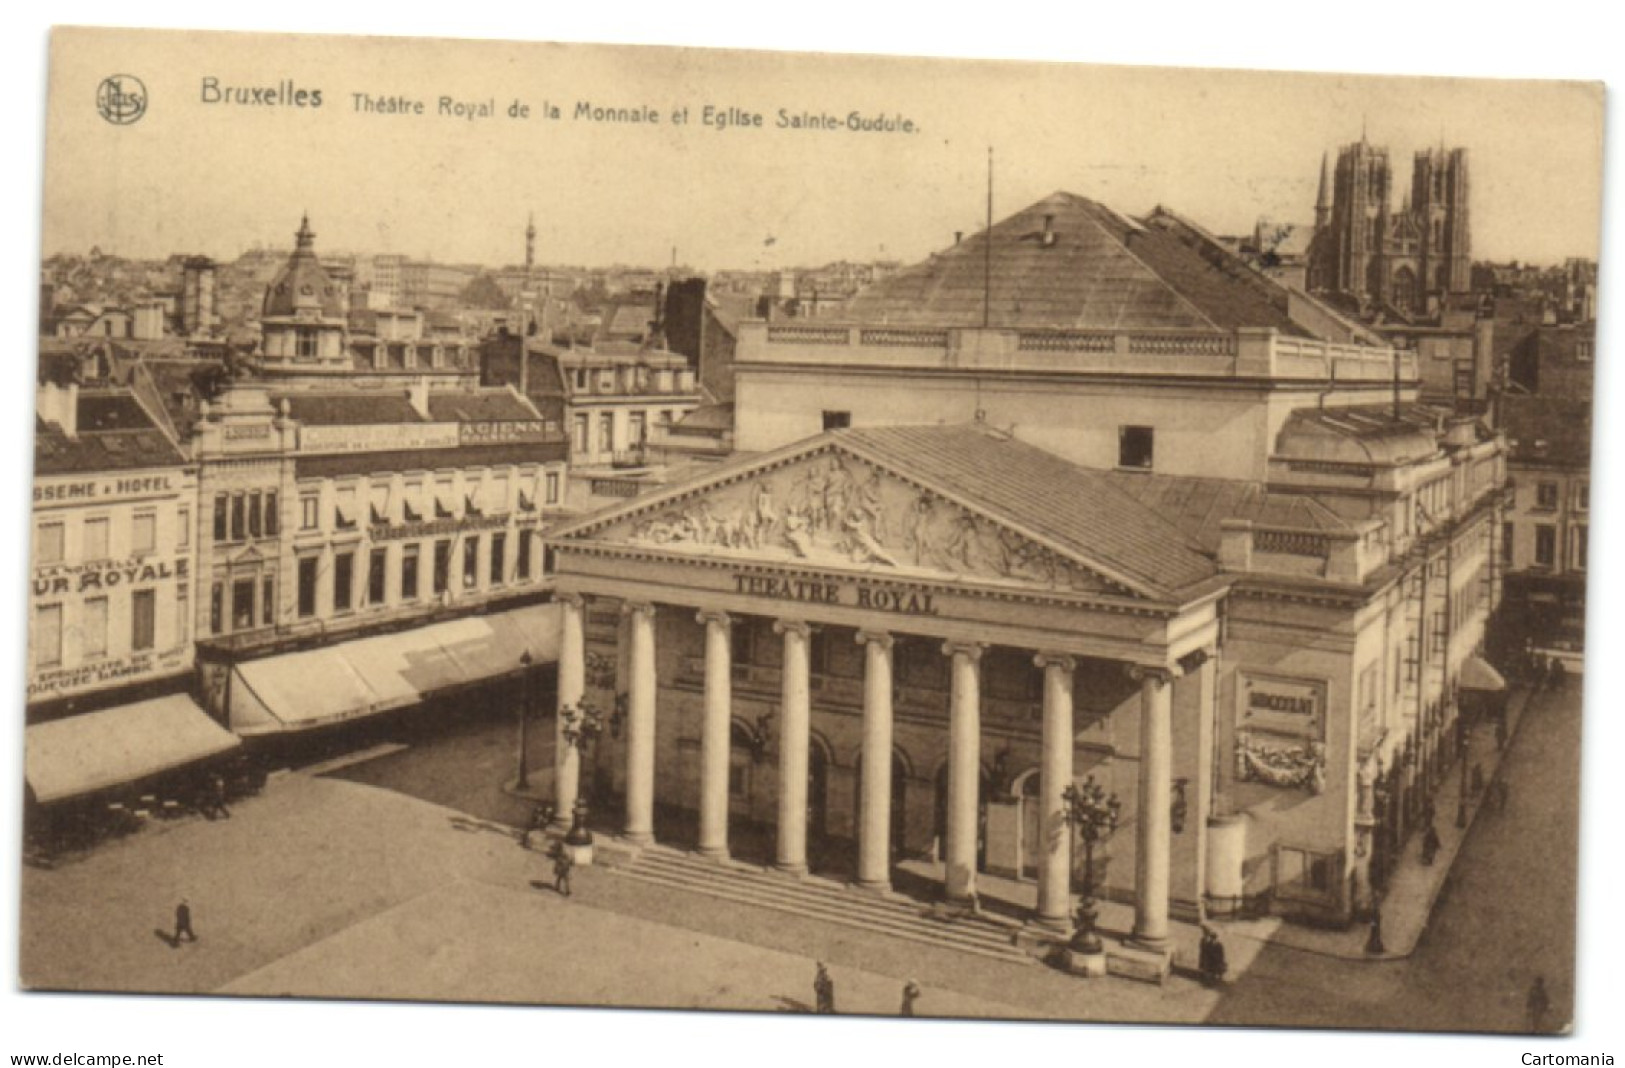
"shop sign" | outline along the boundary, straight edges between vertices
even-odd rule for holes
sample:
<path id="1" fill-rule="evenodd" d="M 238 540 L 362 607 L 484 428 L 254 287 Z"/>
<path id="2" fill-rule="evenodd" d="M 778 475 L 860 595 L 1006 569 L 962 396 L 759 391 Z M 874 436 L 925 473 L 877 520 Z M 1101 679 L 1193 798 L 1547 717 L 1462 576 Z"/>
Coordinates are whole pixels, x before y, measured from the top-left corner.
<path id="1" fill-rule="evenodd" d="M 300 452 L 321 454 L 377 452 L 458 447 L 460 441 L 458 423 L 429 423 L 425 424 L 404 424 L 309 426 L 300 429 Z"/>
<path id="2" fill-rule="evenodd" d="M 372 542 L 419 539 L 496 529 L 505 529 L 509 524 L 509 516 L 499 515 L 395 524 L 375 524 L 368 529 Z"/>
<path id="3" fill-rule="evenodd" d="M 465 445 L 510 443 L 515 442 L 544 442 L 557 437 L 556 432 L 550 432 L 546 420 L 515 420 L 511 421 L 480 421 L 460 423 L 461 443 Z"/>
<path id="4" fill-rule="evenodd" d="M 90 664 L 38 672 L 31 676 L 28 686 L 28 699 L 57 694 L 62 694 L 117 684 L 143 677 L 180 671 L 187 666 L 190 656 L 190 646 L 184 646 L 161 654 L 140 653 L 129 656 L 104 660 Z"/>
<path id="5" fill-rule="evenodd" d="M 75 564 L 56 564 L 36 569 L 33 584 L 33 595 L 38 597 L 114 589 L 123 586 L 135 587 L 188 578 L 190 558 L 181 557 L 171 560 L 137 558 L 121 561 L 103 561 Z"/>
<path id="6" fill-rule="evenodd" d="M 177 471 L 94 478 L 35 480 L 32 499 L 36 505 L 46 504 L 79 503 L 97 505 L 121 499 L 156 497 L 178 493 L 181 489 L 182 475 Z"/>

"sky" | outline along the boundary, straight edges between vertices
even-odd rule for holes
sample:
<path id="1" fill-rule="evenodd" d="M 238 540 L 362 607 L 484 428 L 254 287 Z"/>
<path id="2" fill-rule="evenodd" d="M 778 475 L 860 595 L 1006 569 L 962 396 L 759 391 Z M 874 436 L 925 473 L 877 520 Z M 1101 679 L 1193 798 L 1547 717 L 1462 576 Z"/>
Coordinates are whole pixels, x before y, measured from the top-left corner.
<path id="1" fill-rule="evenodd" d="M 1310 225 L 1322 156 L 1363 135 L 1391 151 L 1395 200 L 1408 185 L 1413 151 L 1442 144 L 1469 149 L 1474 256 L 1544 262 L 1597 254 L 1601 181 L 1601 91 L 1595 84 L 1261 73 L 684 49 L 217 34 L 138 35 L 67 29 L 54 36 L 47 121 L 44 250 L 157 258 L 181 251 L 231 259 L 253 245 L 286 248 L 307 211 L 322 249 L 496 265 L 522 261 L 525 223 L 534 213 L 539 263 L 764 268 L 871 259 L 917 260 L 986 223 L 990 148 L 995 219 L 1062 189 L 1137 215 L 1164 204 L 1218 233 L 1248 233 L 1258 217 Z M 109 125 L 94 108 L 98 83 L 111 71 L 137 75 L 148 88 L 148 112 L 131 125 Z M 780 112 L 887 118 L 912 132 L 780 128 Z M 322 91 L 320 108 L 204 101 L 229 87 Z M 596 122 L 575 117 L 579 107 L 655 110 L 658 122 Z M 362 111 L 356 96 L 422 101 L 426 115 Z M 440 98 L 493 105 L 492 118 L 440 116 Z M 705 110 L 760 115 L 761 126 L 707 124 Z M 508 117 L 516 101 L 532 109 L 529 119 Z"/>
<path id="2" fill-rule="evenodd" d="M 1358 136 L 1363 114 L 1373 140 L 1389 145 L 1405 185 L 1411 147 L 1437 142 L 1441 121 L 1411 95 L 1380 109 L 1347 97 L 1329 104 L 1283 82 L 1243 102 L 1183 92 L 1216 127 L 1165 126 L 1173 106 L 1071 88 L 1065 116 L 1037 82 L 993 110 L 962 66 L 930 75 L 950 103 L 920 114 L 953 134 L 951 152 L 904 171 L 877 167 L 849 143 L 795 157 L 738 150 L 713 168 L 729 181 L 717 201 L 632 203 L 616 190 L 700 173 L 642 155 L 512 143 L 498 159 L 472 168 L 419 135 L 394 146 L 327 137 L 341 155 L 283 161 L 286 144 L 195 141 L 167 160 L 108 150 L 105 131 L 53 135 L 52 171 L 44 168 L 47 26 L 60 23 L 625 43 L 1133 64 L 1563 79 L 1625 78 L 1613 4 L 1582 0 L 1556 8 L 1478 6 L 1470 24 L 1455 5 L 1369 0 L 1332 18 L 1298 0 L 1143 0 L 1130 4 L 1052 6 L 1013 0 L 912 14 L 860 0 L 786 6 L 617 0 L 616 4 L 426 5 L 409 11 L 309 0 L 250 5 L 53 0 L 52 5 L 10 5 L 0 17 L 0 104 L 6 108 L 8 158 L 0 173 L 14 221 L 0 255 L 8 377 L 0 391 L 0 449 L 18 459 L 0 467 L 0 544 L 15 552 L 9 587 L 0 581 L 0 691 L 14 694 L 13 723 L 21 724 L 36 285 L 42 253 L 103 240 L 108 220 L 124 219 L 120 243 L 158 226 L 161 245 L 229 255 L 256 240 L 285 247 L 307 207 L 321 246 L 509 260 L 529 209 L 548 235 L 545 260 L 666 259 L 679 241 L 696 264 L 783 255 L 787 263 L 857 255 L 882 244 L 905 260 L 981 224 L 990 110 L 1002 114 L 996 201 L 1003 214 L 1062 187 L 1134 212 L 1163 199 L 1217 231 L 1248 227 L 1256 211 L 1306 220 L 1321 152 Z M 1516 1065 L 1524 1054 L 1612 1054 L 1625 1048 L 1625 1022 L 1617 1008 L 1622 951 L 1618 815 L 1625 807 L 1616 754 L 1625 750 L 1619 657 L 1597 656 L 1587 670 L 1579 1024 L 1574 1039 L 1540 1043 L 1491 1037 L 938 1023 L 526 1010 L 30 995 L 0 989 L 0 1053 L 164 1050 L 168 1066 L 304 1064 L 567 1064 L 632 1063 L 788 1066 L 920 1062 L 963 1064 L 1112 1062 L 1235 1066 Z M 1577 144 L 1547 110 L 1532 115 L 1492 90 L 1459 94 L 1444 136 L 1473 149 L 1476 252 L 1538 260 L 1583 253 L 1595 228 L 1597 188 L 1556 149 Z M 1625 556 L 1609 552 L 1625 501 L 1625 434 L 1596 419 L 1591 639 L 1594 650 L 1618 650 L 1625 627 Z M 1619 307 L 1621 129 L 1610 112 L 1598 375 L 1599 410 L 1623 400 L 1612 309 Z M 21 731 L 0 732 L 0 856 L 20 855 Z M 847 220 L 854 204 L 869 210 L 827 249 L 808 247 L 822 232 L 784 229 L 798 198 L 810 220 Z M 16 961 L 16 866 L 0 878 L 0 961 Z M 1129 173 L 1086 166 L 1119 160 L 1150 168 L 1178 155 L 1180 188 L 1152 189 Z M 428 177 L 436 196 L 399 206 L 383 168 Z M 479 217 L 512 200 L 512 218 L 479 235 L 441 202 L 480 207 Z M 812 82 L 859 106 L 869 106 L 870 81 L 831 73 Z M 1502 234 L 1492 238 L 1488 166 L 1502 157 Z M 407 91 L 428 81 L 434 51 L 378 91 Z M 1272 195 L 1237 199 L 1229 170 L 1242 166 Z M 1117 134 L 1117 157 L 1075 157 L 1086 137 L 1096 151 L 1104 132 Z M 325 86 L 353 76 L 311 60 Z M 174 76 L 177 93 L 201 76 L 193 66 Z M 792 235 L 764 247 L 766 229 Z"/>

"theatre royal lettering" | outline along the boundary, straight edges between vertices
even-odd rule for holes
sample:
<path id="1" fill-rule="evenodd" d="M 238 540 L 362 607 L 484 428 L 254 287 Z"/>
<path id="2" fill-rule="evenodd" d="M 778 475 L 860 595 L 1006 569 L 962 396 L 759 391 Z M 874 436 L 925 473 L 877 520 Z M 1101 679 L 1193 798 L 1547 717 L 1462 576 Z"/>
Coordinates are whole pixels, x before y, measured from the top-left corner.
<path id="1" fill-rule="evenodd" d="M 735 574 L 736 592 L 748 595 L 819 604 L 836 605 L 909 615 L 932 616 L 939 614 L 932 594 L 917 591 L 905 591 L 823 580 L 790 579 L 767 576 Z"/>

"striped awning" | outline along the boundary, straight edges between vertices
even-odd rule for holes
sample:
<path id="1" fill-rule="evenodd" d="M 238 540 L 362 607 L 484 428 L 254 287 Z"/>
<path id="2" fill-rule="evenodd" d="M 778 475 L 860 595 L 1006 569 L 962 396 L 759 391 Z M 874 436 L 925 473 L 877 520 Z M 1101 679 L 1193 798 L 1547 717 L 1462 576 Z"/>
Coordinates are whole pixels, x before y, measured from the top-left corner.
<path id="1" fill-rule="evenodd" d="M 230 685 L 229 707 L 231 728 L 243 736 L 303 730 L 412 705 L 438 692 L 516 672 L 526 651 L 535 665 L 557 661 L 560 613 L 557 604 L 543 604 L 496 614 L 473 617 L 237 664 Z"/>
<path id="2" fill-rule="evenodd" d="M 26 730 L 26 780 L 36 802 L 46 804 L 108 789 L 231 752 L 240 746 L 239 739 L 215 722 L 189 696 L 173 695 L 29 726 Z"/>

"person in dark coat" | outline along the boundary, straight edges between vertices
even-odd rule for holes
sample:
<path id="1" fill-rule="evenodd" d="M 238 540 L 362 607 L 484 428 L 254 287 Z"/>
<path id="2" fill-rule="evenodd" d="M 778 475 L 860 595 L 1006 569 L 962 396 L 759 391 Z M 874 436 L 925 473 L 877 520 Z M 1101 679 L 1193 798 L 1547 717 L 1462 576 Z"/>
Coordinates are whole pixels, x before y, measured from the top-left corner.
<path id="1" fill-rule="evenodd" d="M 175 930 L 172 945 L 178 947 L 182 939 L 192 942 L 197 942 L 197 937 L 192 926 L 191 911 L 189 907 L 189 901 L 183 897 L 175 909 Z"/>
<path id="2" fill-rule="evenodd" d="M 915 1005 L 921 994 L 921 989 L 915 980 L 909 979 L 902 990 L 902 1001 L 900 1015 L 907 1017 L 915 1017 Z"/>
<path id="3" fill-rule="evenodd" d="M 1199 951 L 1199 970 L 1204 984 L 1211 987 L 1219 984 L 1224 978 L 1228 969 L 1225 949 L 1214 928 L 1204 925 Z"/>
<path id="4" fill-rule="evenodd" d="M 1421 844 L 1421 854 L 1424 865 L 1432 866 L 1441 844 L 1435 825 L 1430 822 L 1424 832 Z"/>
<path id="5" fill-rule="evenodd" d="M 835 1014 L 835 1000 L 834 983 L 824 963 L 818 962 L 814 985 L 815 1001 L 817 1014 Z"/>
<path id="6" fill-rule="evenodd" d="M 561 896 L 570 897 L 572 892 L 570 882 L 574 861 L 569 851 L 561 846 L 554 852 L 554 871 L 555 877 L 554 888 Z"/>
<path id="7" fill-rule="evenodd" d="M 1527 1007 L 1529 1018 L 1529 1030 L 1534 1033 L 1543 1033 L 1545 1018 L 1550 1009 L 1550 1000 L 1542 976 L 1537 976 L 1534 980 L 1527 998 Z"/>

